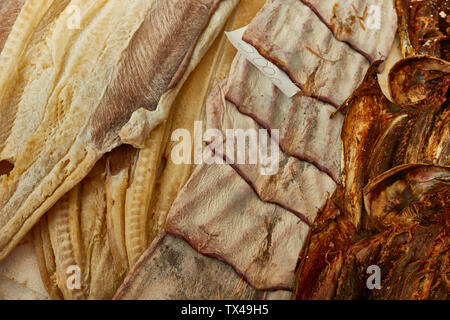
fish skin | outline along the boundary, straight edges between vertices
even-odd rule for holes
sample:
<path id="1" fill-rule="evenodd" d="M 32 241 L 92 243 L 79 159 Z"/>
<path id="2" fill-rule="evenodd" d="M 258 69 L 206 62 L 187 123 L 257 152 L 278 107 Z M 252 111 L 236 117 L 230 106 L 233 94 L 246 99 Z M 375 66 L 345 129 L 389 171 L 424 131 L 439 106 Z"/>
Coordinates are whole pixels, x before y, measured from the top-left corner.
<path id="1" fill-rule="evenodd" d="M 371 63 L 378 60 L 386 60 L 392 48 L 397 30 L 397 15 L 393 1 L 363 0 L 347 0 L 333 1 L 311 0 L 300 0 L 306 5 L 310 7 L 325 24 L 330 28 L 337 39 L 347 43 L 353 48 L 367 58 Z M 369 18 L 370 5 L 379 8 L 380 20 L 376 21 L 375 13 Z M 380 23 L 379 28 L 375 24 L 372 28 L 368 23 Z M 368 19 L 374 19 L 372 22 Z"/>
<path id="2" fill-rule="evenodd" d="M 447 0 L 425 0 L 421 1 L 401 0 L 395 0 L 396 9 L 398 14 L 400 47 L 404 58 L 411 56 L 424 54 L 429 55 L 449 61 L 450 59 L 450 20 L 448 17 L 450 14 L 450 8 Z"/>
<path id="3" fill-rule="evenodd" d="M 389 78 L 391 87 L 400 91 L 393 94 L 399 104 L 389 101 L 383 94 L 376 80 L 376 63 L 371 67 L 364 82 L 344 106 L 348 108 L 342 136 L 344 149 L 346 179 L 351 178 L 333 196 L 312 227 L 300 257 L 300 266 L 297 273 L 296 299 L 448 299 L 449 285 L 445 275 L 448 269 L 448 254 L 450 179 L 448 160 L 448 148 L 442 147 L 449 144 L 448 123 L 442 125 L 448 117 L 448 83 L 445 71 L 448 63 L 433 57 L 418 56 L 402 60 L 392 69 Z M 368 290 L 366 270 L 371 264 L 381 268 L 381 290 Z M 422 80 L 411 87 L 410 75 L 417 73 L 423 75 Z M 324 259 L 326 264 L 317 264 Z"/>
<path id="4" fill-rule="evenodd" d="M 223 148 L 214 150 L 217 156 L 228 159 L 234 159 L 235 164 L 230 164 L 253 188 L 261 200 L 279 205 L 295 214 L 307 224 L 312 224 L 320 208 L 325 204 L 326 200 L 336 189 L 337 185 L 327 174 L 319 170 L 312 164 L 287 155 L 281 151 L 278 151 L 279 157 L 276 161 L 278 170 L 269 175 L 262 175 L 263 166 L 259 156 L 256 164 L 245 163 L 241 164 L 237 162 L 237 150 L 232 154 L 228 153 L 225 140 Z M 206 129 L 218 129 L 226 138 L 226 131 L 230 129 L 252 130 L 260 134 L 261 127 L 251 118 L 239 112 L 233 104 L 225 100 L 223 85 L 218 85 L 212 92 L 206 104 Z M 245 155 L 252 153 L 250 144 L 245 142 Z M 267 142 L 278 147 L 278 143 L 274 138 Z"/>
<path id="5" fill-rule="evenodd" d="M 292 293 L 288 291 L 262 291 L 256 290 L 248 284 L 227 264 L 218 260 L 204 256 L 196 251 L 183 240 L 172 235 L 168 235 L 163 232 L 157 236 L 127 277 L 124 283 L 115 295 L 114 300 L 241 300 L 290 299 Z"/>
<path id="6" fill-rule="evenodd" d="M 41 250 L 47 259 L 39 262 L 39 268 L 48 292 L 56 299 L 79 300 L 91 299 L 98 300 L 111 299 L 114 293 L 120 285 L 125 275 L 115 263 L 107 233 L 107 219 L 106 178 L 107 172 L 106 159 L 102 158 L 85 179 L 56 203 L 35 228 L 35 240 L 39 240 L 39 235 L 49 234 L 50 242 L 44 240 L 43 247 L 38 247 L 38 254 Z M 69 278 L 77 274 L 69 267 L 78 267 L 80 271 L 80 280 L 81 288 L 72 289 L 67 286 Z"/>
<path id="7" fill-rule="evenodd" d="M 90 122 L 92 138 L 95 144 L 99 149 L 108 151 L 119 144 L 118 138 L 120 130 L 129 120 L 133 112 L 141 108 L 155 112 L 162 94 L 177 85 L 187 66 L 185 59 L 189 60 L 200 35 L 207 25 L 220 0 L 208 0 L 190 1 L 174 0 L 172 1 L 156 1 L 130 42 L 118 65 L 115 77 L 107 88 L 99 105 Z M 191 29 L 186 33 L 186 25 Z M 105 137 L 104 132 L 110 133 Z"/>
<path id="8" fill-rule="evenodd" d="M 22 7 L 26 0 L 1 0 L 0 3 L 0 50 L 0 54 L 7 39 L 16 19 L 19 14 Z"/>
<path id="9" fill-rule="evenodd" d="M 329 29 L 314 13 L 310 8 L 298 0 L 269 0 L 247 28 L 242 39 L 258 50 L 260 54 L 272 62 L 288 74 L 292 81 L 302 90 L 301 94 L 314 97 L 331 104 L 337 107 L 343 103 L 360 84 L 369 65 L 367 59 L 344 43 L 337 40 Z"/>
<path id="10" fill-rule="evenodd" d="M 230 166 L 216 164 L 212 165 L 204 164 L 196 169 L 176 199 L 168 215 L 165 228 L 168 233 L 184 238 L 193 247 L 202 254 L 227 262 L 254 287 L 261 290 L 274 290 L 278 289 L 293 290 L 295 263 L 305 237 L 310 227 L 293 214 L 279 206 L 261 201 L 253 190 Z"/>
<path id="11" fill-rule="evenodd" d="M 63 33 L 67 39 L 76 39 L 76 48 L 51 32 L 66 27 L 66 12 L 60 2 L 54 7 L 50 7 L 53 1 L 45 2 L 29 0 L 23 8 L 10 34 L 24 34 L 13 42 L 7 41 L 0 60 L 0 100 L 10 102 L 2 107 L 0 138 L 0 159 L 9 161 L 14 164 L 14 169 L 7 175 L 2 175 L 0 183 L 0 221 L 3 226 L 0 237 L 0 260 L 4 258 L 52 205 L 75 185 L 84 178 L 103 154 L 121 143 L 117 136 L 118 126 L 105 128 L 102 123 L 111 123 L 112 119 L 121 120 L 122 116 L 140 105 L 123 105 L 123 112 L 98 112 L 103 100 L 108 99 L 107 91 L 118 92 L 113 88 L 114 80 L 124 74 L 115 67 L 131 49 L 129 44 L 147 14 L 151 14 L 151 7 L 157 4 L 141 1 L 131 3 L 115 0 L 108 2 L 75 2 L 81 7 L 83 28 Z M 46 100 L 46 108 L 36 98 L 33 105 L 25 105 L 25 100 L 34 98 L 31 83 L 27 82 L 22 93 L 14 92 L 14 86 L 21 82 L 16 72 L 8 72 L 19 62 L 29 67 L 30 72 L 27 76 L 39 74 L 39 69 L 34 67 L 25 55 L 13 54 L 28 46 L 43 46 L 43 55 L 36 58 L 42 63 L 50 63 L 48 70 L 54 74 L 37 75 L 44 87 L 55 86 Z M 203 31 L 216 7 L 217 1 L 194 2 L 202 8 L 193 17 L 197 22 L 192 29 L 183 28 L 183 32 L 196 34 L 183 50 L 182 59 L 192 49 L 199 34 Z M 22 127 L 23 114 L 30 106 L 39 116 L 35 117 L 23 134 L 18 134 Z M 53 61 L 47 54 L 46 44 L 41 40 L 45 37 L 62 44 L 55 48 Z M 8 98 L 11 93 L 19 96 L 25 92 L 27 96 L 19 110 L 13 100 Z M 36 38 L 37 43 L 32 43 L 34 30 L 38 24 L 46 36 Z M 117 31 L 109 34 L 102 24 L 110 25 L 115 18 Z M 103 55 L 98 56 L 100 47 L 107 42 L 116 46 L 107 46 Z M 180 7 L 187 10 L 195 6 L 192 0 Z M 128 75 L 142 75 L 142 70 L 132 69 Z M 161 6 L 173 4 L 166 1 L 155 0 Z M 91 58 L 99 57 L 98 61 L 82 59 L 87 55 Z M 56 23 L 53 29 L 47 28 L 52 20 Z M 121 6 L 130 6 L 132 10 L 121 10 Z M 25 24 L 32 15 L 34 23 Z M 51 11 L 58 6 L 59 13 Z M 166 39 L 157 39 L 161 45 Z M 146 39 L 137 38 L 137 43 Z M 107 130 L 101 133 L 101 126 Z M 126 91 L 131 94 L 140 92 Z M 67 54 L 69 59 L 62 59 Z M 184 12 L 177 11 L 178 16 Z"/>
<path id="12" fill-rule="evenodd" d="M 238 53 L 233 62 L 225 91 L 226 99 L 234 104 L 241 113 L 251 117 L 261 126 L 268 130 L 273 129 L 280 129 L 280 135 L 279 144 L 282 151 L 289 155 L 311 163 L 331 176 L 336 183 L 341 183 L 341 152 L 342 144 L 340 138 L 341 130 L 345 115 L 338 113 L 334 114 L 336 110 L 333 106 L 313 98 L 297 95 L 291 98 L 286 97 L 276 86 L 244 57 Z"/>

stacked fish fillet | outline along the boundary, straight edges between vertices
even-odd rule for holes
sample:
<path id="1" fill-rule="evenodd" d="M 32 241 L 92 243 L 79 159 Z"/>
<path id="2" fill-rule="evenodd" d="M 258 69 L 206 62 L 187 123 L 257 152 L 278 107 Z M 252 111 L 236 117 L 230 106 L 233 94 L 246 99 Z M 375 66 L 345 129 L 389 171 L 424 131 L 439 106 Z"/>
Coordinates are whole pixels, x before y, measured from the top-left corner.
<path id="1" fill-rule="evenodd" d="M 212 91 L 206 105 L 206 127 L 224 132 L 228 129 L 280 129 L 280 136 L 276 142 L 280 153 L 279 171 L 273 176 L 261 176 L 261 161 L 255 164 L 210 165 L 205 164 L 198 167 L 178 196 L 168 214 L 164 232 L 157 237 L 135 266 L 116 295 L 116 299 L 209 299 L 213 298 L 232 299 L 272 299 L 289 298 L 294 287 L 297 258 L 309 229 L 318 211 L 340 183 L 341 133 L 344 117 L 335 111 L 360 84 L 372 61 L 386 58 L 392 46 L 397 26 L 396 14 L 392 1 L 341 1 L 337 4 L 326 1 L 268 0 L 246 30 L 242 39 L 257 49 L 259 53 L 282 69 L 301 90 L 301 94 L 288 98 L 263 74 L 240 54 L 236 56 L 227 80 L 218 84 Z M 378 6 L 381 21 L 375 28 L 367 23 L 369 9 Z M 218 158 L 235 158 L 225 150 L 210 147 Z"/>

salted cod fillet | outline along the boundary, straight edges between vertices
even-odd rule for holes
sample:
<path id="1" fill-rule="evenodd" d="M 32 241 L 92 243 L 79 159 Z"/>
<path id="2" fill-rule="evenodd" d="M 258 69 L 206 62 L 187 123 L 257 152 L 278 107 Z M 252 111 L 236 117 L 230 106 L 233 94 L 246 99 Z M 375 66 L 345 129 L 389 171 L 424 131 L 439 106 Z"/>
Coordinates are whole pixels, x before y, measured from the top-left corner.
<path id="1" fill-rule="evenodd" d="M 163 233 L 157 237 L 138 262 L 114 297 L 115 300 L 217 300 L 238 300 L 242 299 L 255 300 L 272 300 L 290 299 L 292 292 L 283 290 L 271 291 L 263 291 L 257 290 L 252 287 L 234 271 L 232 267 L 225 263 L 215 259 L 204 256 L 197 252 L 182 239 Z"/>
<path id="2" fill-rule="evenodd" d="M 49 1 L 29 0 L 25 4 L 13 27 L 0 57 L 0 98 L 2 109 L 0 116 L 0 162 L 12 165 L 11 170 L 0 177 L 0 260 L 4 259 L 8 254 L 54 203 L 86 176 L 101 156 L 124 142 L 138 145 L 155 126 L 165 119 L 170 108 L 168 100 L 181 81 L 192 57 L 203 50 L 195 51 L 195 46 L 213 14 L 221 14 L 217 6 L 228 1 L 209 0 L 189 1 L 125 1 L 121 0 L 99 1 Z M 67 22 L 72 18 L 69 4 L 80 10 L 80 28 L 70 28 Z M 136 110 L 142 117 L 131 117 Z M 204 43 L 212 41 L 206 37 Z"/>

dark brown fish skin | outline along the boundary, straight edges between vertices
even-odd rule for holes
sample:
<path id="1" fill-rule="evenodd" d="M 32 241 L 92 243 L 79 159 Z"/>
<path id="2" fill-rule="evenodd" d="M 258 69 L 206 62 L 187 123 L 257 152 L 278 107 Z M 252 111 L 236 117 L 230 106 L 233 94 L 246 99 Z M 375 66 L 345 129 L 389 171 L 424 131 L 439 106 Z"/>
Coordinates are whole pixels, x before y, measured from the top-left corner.
<path id="1" fill-rule="evenodd" d="M 348 111 L 345 119 L 341 136 L 343 144 L 344 169 L 343 172 L 343 208 L 355 227 L 359 229 L 361 224 L 363 205 L 363 200 L 362 189 L 368 181 L 367 170 L 367 165 L 369 161 L 372 148 L 383 124 L 383 116 L 386 112 L 387 98 L 383 95 L 377 80 L 377 68 L 381 62 L 379 61 L 371 66 L 366 75 L 365 79 L 361 85 L 348 100 L 344 106 Z"/>
<path id="2" fill-rule="evenodd" d="M 120 130 L 130 118 L 133 112 L 141 108 L 153 111 L 155 110 L 161 97 L 167 90 L 176 85 L 186 68 L 193 50 L 202 32 L 206 26 L 221 0 L 211 0 L 189 1 L 178 0 L 174 1 L 158 1 L 155 8 L 149 11 L 142 24 L 134 35 L 119 64 L 116 75 L 108 87 L 98 108 L 91 119 L 92 134 L 95 145 L 101 150 L 106 152 L 112 150 L 111 146 L 117 146 L 121 143 L 118 134 Z"/>
<path id="3" fill-rule="evenodd" d="M 365 239 L 354 245 L 348 252 L 342 267 L 334 299 L 447 299 L 447 292 L 448 288 L 445 281 L 445 274 L 441 270 L 449 270 L 448 255 L 448 229 L 441 225 L 435 224 L 427 226 L 421 226 L 417 224 L 412 224 L 404 227 L 394 228 Z M 366 269 L 372 265 L 378 265 L 381 270 L 381 290 L 369 290 L 366 285 Z"/>
<path id="4" fill-rule="evenodd" d="M 22 7 L 26 0 L 0 0 L 0 54 L 2 50 L 16 19 L 19 14 Z"/>
<path id="5" fill-rule="evenodd" d="M 352 125 L 344 125 L 342 136 L 344 147 L 344 172 L 350 179 L 334 194 L 316 220 L 308 236 L 308 241 L 300 255 L 296 299 L 447 299 L 450 286 L 448 279 L 450 243 L 450 175 L 449 152 L 450 136 L 448 102 L 448 62 L 431 57 L 420 56 L 400 61 L 393 69 L 389 78 L 391 87 L 398 91 L 394 93 L 394 100 L 407 103 L 391 103 L 381 92 L 370 71 L 363 84 L 343 107 L 348 108 L 346 122 Z M 366 281 L 369 276 L 366 271 L 372 264 L 381 268 L 381 290 L 369 290 Z M 425 74 L 420 84 L 420 99 L 411 87 L 407 75 L 415 72 Z M 327 220 L 323 223 L 324 217 L 333 217 Z M 350 224 L 354 229 L 344 227 Z"/>
<path id="6" fill-rule="evenodd" d="M 426 54 L 447 60 L 450 60 L 450 2 L 447 0 L 425 0 L 421 1 L 405 0 L 396 0 L 395 2 L 399 19 L 399 35 L 402 53 L 404 57 L 421 54 Z"/>
<path id="7" fill-rule="evenodd" d="M 380 231 L 396 225 L 405 225 L 420 221 L 429 220 L 430 222 L 439 220 L 437 212 L 443 207 L 450 204 L 440 201 L 437 202 L 443 206 L 438 206 L 434 215 L 430 215 L 426 207 L 419 205 L 416 210 L 405 210 L 414 203 L 419 203 L 424 199 L 429 199 L 438 200 L 439 197 L 433 199 L 433 196 L 441 192 L 450 191 L 450 169 L 428 165 L 402 165 L 387 171 L 370 182 L 364 189 L 365 206 L 371 226 Z"/>
<path id="8" fill-rule="evenodd" d="M 389 74 L 389 85 L 393 102 L 404 106 L 413 105 L 436 104 L 440 105 L 446 101 L 446 93 L 450 85 L 450 65 L 448 61 L 443 60 L 429 56 L 415 56 L 401 60 L 393 66 Z"/>
<path id="9" fill-rule="evenodd" d="M 342 187 L 340 186 L 319 213 L 310 231 L 300 254 L 300 263 L 297 269 L 298 276 L 295 292 L 296 299 L 329 299 L 333 298 L 336 287 L 338 272 L 341 266 L 343 255 L 353 242 L 353 238 L 356 234 L 356 229 L 351 220 L 342 209 Z"/>

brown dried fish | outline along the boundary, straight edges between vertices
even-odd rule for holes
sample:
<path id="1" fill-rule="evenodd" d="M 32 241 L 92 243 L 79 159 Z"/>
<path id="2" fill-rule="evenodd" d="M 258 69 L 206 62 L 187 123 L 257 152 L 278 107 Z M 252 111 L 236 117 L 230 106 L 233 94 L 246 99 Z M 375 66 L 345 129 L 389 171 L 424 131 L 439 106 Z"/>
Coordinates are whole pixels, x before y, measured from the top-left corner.
<path id="1" fill-rule="evenodd" d="M 401 51 L 404 57 L 425 54 L 444 59 L 445 60 L 450 60 L 450 8 L 448 0 L 423 0 L 419 1 L 413 0 L 395 0 L 399 21 L 399 34 Z"/>
<path id="2" fill-rule="evenodd" d="M 449 62 L 431 57 L 419 56 L 402 60 L 392 68 L 389 76 L 390 86 L 395 103 L 390 102 L 381 92 L 374 73 L 369 72 L 363 84 L 346 104 L 348 110 L 342 135 L 344 147 L 344 184 L 334 195 L 318 216 L 308 236 L 308 243 L 301 252 L 296 293 L 297 299 L 447 299 L 449 290 L 448 277 L 449 263 L 450 173 L 448 147 L 450 143 L 448 115 Z M 368 266 L 380 266 L 382 284 L 380 290 L 370 290 L 366 284 Z M 410 74 L 422 75 L 417 83 Z"/>
<path id="3" fill-rule="evenodd" d="M 344 121 L 341 137 L 343 144 L 343 158 L 344 162 L 343 179 L 343 205 L 347 214 L 356 228 L 359 228 L 361 224 L 363 205 L 362 189 L 367 182 L 368 178 L 366 173 L 368 161 L 371 149 L 378 133 L 380 124 L 378 121 L 382 116 L 385 111 L 384 107 L 388 101 L 378 84 L 377 77 L 379 62 L 372 65 L 368 71 L 362 84 L 347 101 L 344 106 L 349 109 Z"/>
<path id="4" fill-rule="evenodd" d="M 364 200 L 366 211 L 370 220 L 371 224 L 381 231 L 393 225 L 400 225 L 411 224 L 418 221 L 428 221 L 439 220 L 438 215 L 438 211 L 450 204 L 443 202 L 440 207 L 438 206 L 436 211 L 431 214 L 423 210 L 413 211 L 405 210 L 409 205 L 422 199 L 439 193 L 446 190 L 450 192 L 450 170 L 442 167 L 419 165 L 402 165 L 387 171 L 370 182 L 364 189 Z"/>

